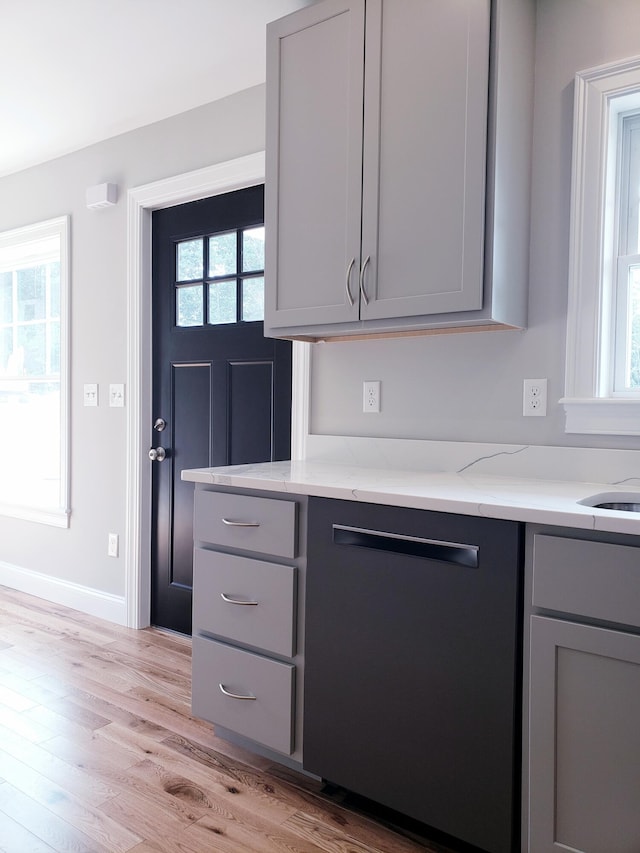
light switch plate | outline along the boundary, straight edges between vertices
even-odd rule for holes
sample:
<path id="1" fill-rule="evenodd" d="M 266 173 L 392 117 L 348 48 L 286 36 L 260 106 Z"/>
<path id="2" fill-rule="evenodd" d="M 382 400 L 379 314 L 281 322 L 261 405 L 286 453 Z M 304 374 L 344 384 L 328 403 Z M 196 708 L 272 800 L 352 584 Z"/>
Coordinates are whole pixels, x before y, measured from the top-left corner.
<path id="1" fill-rule="evenodd" d="M 98 407 L 98 385 L 95 383 L 85 383 L 83 387 L 83 405 L 86 407 Z"/>
<path id="2" fill-rule="evenodd" d="M 110 407 L 124 407 L 125 388 L 124 384 L 110 384 L 109 389 L 109 403 Z"/>

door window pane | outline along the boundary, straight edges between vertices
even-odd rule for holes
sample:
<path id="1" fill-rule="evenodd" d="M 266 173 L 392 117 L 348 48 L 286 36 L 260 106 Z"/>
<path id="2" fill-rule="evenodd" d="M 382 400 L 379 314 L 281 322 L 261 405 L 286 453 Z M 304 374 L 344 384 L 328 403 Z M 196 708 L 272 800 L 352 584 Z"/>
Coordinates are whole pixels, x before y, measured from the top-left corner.
<path id="1" fill-rule="evenodd" d="M 243 321 L 260 321 L 264 319 L 264 277 L 252 277 L 243 279 L 242 288 L 242 317 Z"/>
<path id="2" fill-rule="evenodd" d="M 242 264 L 243 272 L 264 270 L 264 226 L 243 230 L 242 254 Z"/>
<path id="3" fill-rule="evenodd" d="M 228 280 L 209 284 L 209 316 L 208 320 L 209 324 L 224 324 L 235 323 L 237 319 L 237 308 L 236 279 Z"/>
<path id="4" fill-rule="evenodd" d="M 229 275 L 234 275 L 237 270 L 237 236 L 235 231 L 215 235 L 209 238 L 209 263 L 208 276 L 213 277 Z"/>
<path id="5" fill-rule="evenodd" d="M 192 240 L 184 241 L 177 244 L 176 275 L 176 281 L 189 281 L 203 278 L 204 263 L 203 258 L 203 248 L 204 242 L 202 238 Z"/>
<path id="6" fill-rule="evenodd" d="M 178 287 L 176 293 L 176 325 L 180 327 L 186 327 L 199 326 L 203 325 L 203 290 L 202 285 L 198 285 Z"/>

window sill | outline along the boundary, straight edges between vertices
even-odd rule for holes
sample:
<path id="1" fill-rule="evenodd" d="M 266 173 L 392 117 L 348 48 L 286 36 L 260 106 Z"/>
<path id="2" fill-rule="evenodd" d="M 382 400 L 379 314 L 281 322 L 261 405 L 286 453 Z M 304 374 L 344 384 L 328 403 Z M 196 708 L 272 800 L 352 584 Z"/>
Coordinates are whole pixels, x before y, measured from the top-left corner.
<path id="1" fill-rule="evenodd" d="M 566 420 L 564 433 L 585 434 L 620 435 L 640 435 L 640 400 L 624 398 L 617 399 L 609 398 L 563 398 L 559 402 L 564 405 Z"/>
<path id="2" fill-rule="evenodd" d="M 0 516 L 14 518 L 62 528 L 69 528 L 70 524 L 70 511 L 59 508 L 42 508 L 18 506 L 14 506 L 0 503 Z"/>

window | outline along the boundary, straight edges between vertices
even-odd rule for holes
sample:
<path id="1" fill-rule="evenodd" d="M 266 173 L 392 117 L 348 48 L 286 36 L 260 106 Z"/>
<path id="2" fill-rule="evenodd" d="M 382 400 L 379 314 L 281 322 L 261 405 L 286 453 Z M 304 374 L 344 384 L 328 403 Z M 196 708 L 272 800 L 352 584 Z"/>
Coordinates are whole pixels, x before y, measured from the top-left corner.
<path id="1" fill-rule="evenodd" d="M 592 69 L 576 74 L 571 212 L 571 232 L 566 374 L 565 405 L 567 432 L 630 435 L 640 435 L 640 59 L 634 59 Z"/>
<path id="2" fill-rule="evenodd" d="M 223 232 L 178 242 L 176 248 L 176 325 L 182 327 L 234 324 L 240 322 L 262 321 L 264 317 L 264 225 Z"/>
<path id="3" fill-rule="evenodd" d="M 636 395 L 640 393 L 640 245 L 639 222 L 640 200 L 640 107 L 629 113 L 621 113 L 618 117 L 618 139 L 615 174 L 608 175 L 607 181 L 615 181 L 615 205 L 608 225 L 616 237 L 615 267 L 613 272 L 614 288 L 614 331 L 612 391 L 616 395 Z"/>
<path id="4" fill-rule="evenodd" d="M 0 234 L 0 513 L 61 526 L 68 526 L 68 422 L 67 399 L 68 373 L 68 218 L 64 217 Z"/>

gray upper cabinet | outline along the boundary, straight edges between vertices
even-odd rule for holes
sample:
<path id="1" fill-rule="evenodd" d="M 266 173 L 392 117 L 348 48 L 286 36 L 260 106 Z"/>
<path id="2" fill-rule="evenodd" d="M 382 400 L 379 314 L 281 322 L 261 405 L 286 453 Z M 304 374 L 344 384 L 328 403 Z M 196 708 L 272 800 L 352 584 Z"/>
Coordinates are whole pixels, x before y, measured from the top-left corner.
<path id="1" fill-rule="evenodd" d="M 267 36 L 267 77 L 266 286 L 265 331 L 268 335 L 311 339 L 495 324 L 522 327 L 525 321 L 528 228 L 533 0 L 400 0 L 324 0 L 269 25 Z M 499 50 L 498 38 L 513 40 L 509 50 Z M 497 151 L 510 151 L 499 165 Z M 501 239 L 493 239 L 496 221 Z"/>
<path id="2" fill-rule="evenodd" d="M 268 100 L 267 107 L 268 161 L 265 194 L 265 220 L 269 235 L 269 272 L 264 272 L 269 281 L 265 312 L 277 326 L 307 326 L 358 320 L 358 275 L 360 267 L 360 234 L 365 3 L 328 0 L 271 24 L 268 31 Z"/>

